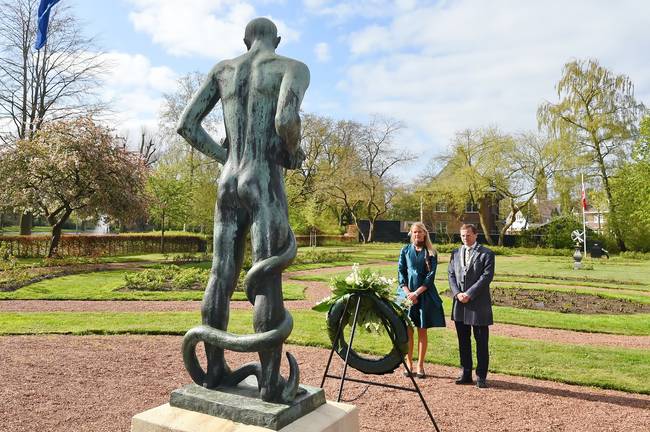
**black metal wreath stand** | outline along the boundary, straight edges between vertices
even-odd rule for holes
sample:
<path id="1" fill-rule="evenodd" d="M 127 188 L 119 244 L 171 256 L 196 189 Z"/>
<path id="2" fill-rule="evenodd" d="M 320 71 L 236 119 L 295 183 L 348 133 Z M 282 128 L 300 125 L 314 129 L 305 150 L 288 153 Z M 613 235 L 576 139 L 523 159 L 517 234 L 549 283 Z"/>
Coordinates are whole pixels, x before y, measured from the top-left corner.
<path id="1" fill-rule="evenodd" d="M 343 324 L 345 315 L 351 300 L 356 299 L 356 306 L 351 329 L 350 340 L 345 355 L 343 372 L 342 376 L 329 374 L 329 370 L 333 355 L 335 351 L 335 343 L 332 347 L 321 383 L 320 387 L 323 388 L 326 378 L 340 379 L 339 391 L 338 393 L 337 402 L 340 402 L 345 381 L 348 381 L 412 392 L 416 392 L 420 399 L 436 431 L 440 432 L 435 420 L 416 382 L 403 357 L 401 359 L 401 363 L 406 371 L 412 383 L 414 388 L 405 387 L 354 378 L 347 377 L 348 357 L 353 345 L 362 294 L 353 294 L 347 299 L 343 313 L 339 322 L 335 340 L 338 340 L 343 330 Z M 382 318 L 382 323 L 390 337 L 394 348 L 400 350 L 395 338 L 385 322 Z"/>

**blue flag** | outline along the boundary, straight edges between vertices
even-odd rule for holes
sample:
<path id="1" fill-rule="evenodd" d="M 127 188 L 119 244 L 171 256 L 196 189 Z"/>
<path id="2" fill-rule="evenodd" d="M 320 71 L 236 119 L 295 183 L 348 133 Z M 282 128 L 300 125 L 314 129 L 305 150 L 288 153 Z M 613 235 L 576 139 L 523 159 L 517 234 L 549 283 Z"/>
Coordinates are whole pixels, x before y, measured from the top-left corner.
<path id="1" fill-rule="evenodd" d="M 35 48 L 37 50 L 41 49 L 45 45 L 47 38 L 47 34 L 49 19 L 50 11 L 53 6 L 61 0 L 41 0 L 39 5 L 37 19 L 38 29 L 36 37 Z"/>

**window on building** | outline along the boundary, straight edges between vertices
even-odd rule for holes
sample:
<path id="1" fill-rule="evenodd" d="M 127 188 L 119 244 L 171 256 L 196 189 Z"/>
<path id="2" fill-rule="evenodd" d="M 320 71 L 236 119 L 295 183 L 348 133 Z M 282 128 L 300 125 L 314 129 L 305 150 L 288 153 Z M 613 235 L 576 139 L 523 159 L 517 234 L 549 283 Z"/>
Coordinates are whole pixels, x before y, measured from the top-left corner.
<path id="1" fill-rule="evenodd" d="M 435 211 L 438 212 L 447 212 L 447 203 L 443 201 L 438 201 L 440 202 L 436 202 L 435 207 Z"/>
<path id="2" fill-rule="evenodd" d="M 448 230 L 447 222 L 445 221 L 439 221 L 437 222 L 436 223 L 436 230 L 435 232 L 439 234 L 446 234 L 448 233 L 447 228 Z"/>
<path id="3" fill-rule="evenodd" d="M 465 210 L 466 213 L 478 213 L 479 209 L 477 204 L 473 201 L 469 201 L 466 205 Z"/>

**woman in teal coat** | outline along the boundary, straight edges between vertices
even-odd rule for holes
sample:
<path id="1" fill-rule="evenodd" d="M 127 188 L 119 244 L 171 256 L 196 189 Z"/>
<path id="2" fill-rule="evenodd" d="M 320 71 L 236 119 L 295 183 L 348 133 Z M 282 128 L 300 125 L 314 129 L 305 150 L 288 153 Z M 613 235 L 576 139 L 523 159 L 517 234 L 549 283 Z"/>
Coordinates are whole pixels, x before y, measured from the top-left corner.
<path id="1" fill-rule="evenodd" d="M 412 224 L 410 229 L 411 243 L 403 247 L 400 254 L 398 264 L 399 295 L 408 298 L 412 303 L 408 313 L 411 320 L 418 330 L 418 361 L 415 375 L 419 378 L 425 378 L 424 363 L 427 347 L 427 329 L 433 327 L 445 327 L 444 313 L 441 299 L 435 287 L 434 282 L 437 264 L 437 254 L 430 240 L 428 231 L 423 223 L 417 222 Z M 413 353 L 413 330 L 409 326 L 408 331 L 409 342 L 406 362 L 409 370 L 413 371 L 412 361 Z"/>

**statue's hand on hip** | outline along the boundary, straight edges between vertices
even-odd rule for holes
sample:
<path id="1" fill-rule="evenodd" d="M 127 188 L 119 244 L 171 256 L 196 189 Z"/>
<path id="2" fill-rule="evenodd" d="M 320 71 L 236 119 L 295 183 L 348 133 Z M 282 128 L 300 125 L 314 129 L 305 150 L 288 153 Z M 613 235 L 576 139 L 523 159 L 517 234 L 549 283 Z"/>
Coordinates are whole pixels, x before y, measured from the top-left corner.
<path id="1" fill-rule="evenodd" d="M 290 154 L 285 149 L 282 153 L 282 156 L 280 162 L 280 166 L 281 164 L 284 168 L 291 169 L 296 169 L 300 168 L 302 164 L 306 157 L 306 156 L 302 148 L 298 147 L 294 153 Z"/>

